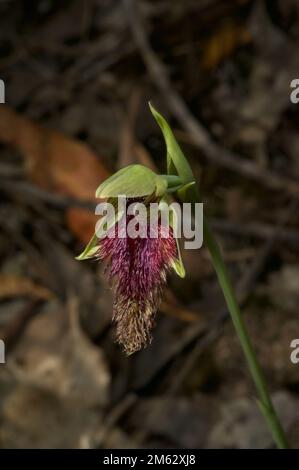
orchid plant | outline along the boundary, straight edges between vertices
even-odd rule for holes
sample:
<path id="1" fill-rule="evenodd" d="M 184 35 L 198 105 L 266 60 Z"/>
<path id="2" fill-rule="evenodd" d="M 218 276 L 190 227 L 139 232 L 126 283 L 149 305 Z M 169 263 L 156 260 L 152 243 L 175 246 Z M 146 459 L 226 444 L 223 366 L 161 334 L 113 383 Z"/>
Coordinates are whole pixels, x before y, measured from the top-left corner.
<path id="1" fill-rule="evenodd" d="M 146 346 L 151 339 L 151 332 L 168 271 L 173 268 L 179 276 L 184 277 L 185 271 L 181 258 L 179 245 L 172 231 L 172 220 L 170 220 L 170 231 L 166 234 L 162 222 L 158 226 L 158 233 L 155 239 L 150 237 L 150 224 L 145 237 L 130 238 L 126 232 L 119 236 L 109 238 L 109 231 L 121 224 L 124 218 L 130 218 L 125 211 L 119 211 L 113 225 L 108 224 L 106 236 L 100 238 L 95 234 L 81 255 L 76 258 L 80 260 L 94 258 L 105 261 L 109 272 L 109 278 L 114 290 L 113 319 L 116 325 L 116 333 L 117 341 L 122 344 L 126 353 L 131 354 Z M 147 208 L 151 202 L 168 201 L 170 193 L 174 194 L 179 201 L 194 204 L 202 200 L 192 170 L 177 141 L 169 125 L 162 115 L 150 104 L 150 109 L 164 136 L 167 152 L 167 175 L 159 175 L 141 165 L 131 165 L 120 170 L 101 184 L 97 190 L 96 197 L 108 200 L 113 204 L 119 195 L 125 195 L 127 203 L 131 201 L 142 202 Z M 288 444 L 282 427 L 272 403 L 264 377 L 256 356 L 242 316 L 236 298 L 221 252 L 209 226 L 208 220 L 204 217 L 204 242 L 208 249 L 229 311 L 257 390 L 259 407 L 265 418 L 274 439 L 279 448 L 287 448 Z"/>

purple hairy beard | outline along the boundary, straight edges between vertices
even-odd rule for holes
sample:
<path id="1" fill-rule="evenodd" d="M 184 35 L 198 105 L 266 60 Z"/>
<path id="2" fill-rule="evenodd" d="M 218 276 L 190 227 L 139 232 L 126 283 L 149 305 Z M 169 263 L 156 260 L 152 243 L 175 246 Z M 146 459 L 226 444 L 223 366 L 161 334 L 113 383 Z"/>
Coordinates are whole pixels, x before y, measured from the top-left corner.
<path id="1" fill-rule="evenodd" d="M 166 281 L 166 276 L 173 263 L 178 257 L 176 242 L 171 227 L 166 227 L 158 223 L 157 238 L 150 238 L 151 229 L 148 225 L 146 238 L 131 238 L 126 234 L 125 238 L 118 237 L 118 223 L 115 227 L 115 237 L 110 239 L 109 234 L 100 240 L 97 255 L 98 259 L 106 261 L 109 272 L 109 278 L 112 284 L 114 292 L 113 319 L 116 325 L 116 341 L 121 344 L 127 354 L 131 354 L 146 346 L 151 340 L 151 330 L 154 324 L 155 316 L 162 294 L 163 286 Z"/>

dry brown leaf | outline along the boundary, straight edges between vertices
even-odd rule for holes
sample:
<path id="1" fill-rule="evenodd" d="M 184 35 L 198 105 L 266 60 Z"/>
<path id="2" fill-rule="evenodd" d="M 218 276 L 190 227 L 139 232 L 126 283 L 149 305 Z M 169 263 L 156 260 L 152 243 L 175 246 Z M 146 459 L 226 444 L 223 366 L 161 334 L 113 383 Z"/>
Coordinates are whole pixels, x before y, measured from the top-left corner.
<path id="1" fill-rule="evenodd" d="M 0 298 L 6 298 L 20 296 L 28 295 L 33 296 L 37 298 L 44 299 L 48 299 L 54 296 L 47 288 L 42 286 L 35 284 L 32 280 L 19 276 L 7 274 L 0 274 Z"/>
<path id="2" fill-rule="evenodd" d="M 71 298 L 69 302 L 68 311 L 57 301 L 48 302 L 46 308 L 31 320 L 24 331 L 10 358 L 11 362 L 11 370 L 18 381 L 24 385 L 32 386 L 41 389 L 46 390 L 54 396 L 69 403 L 73 402 L 76 407 L 81 406 L 85 409 L 97 406 L 106 406 L 109 397 L 110 379 L 111 379 L 108 365 L 105 356 L 100 348 L 92 343 L 81 328 L 79 317 L 79 305 L 77 299 Z"/>
<path id="3" fill-rule="evenodd" d="M 211 37 L 207 42 L 201 62 L 204 69 L 210 70 L 216 67 L 224 59 L 230 56 L 239 46 L 247 44 L 251 41 L 251 36 L 249 31 L 242 25 L 229 21 L 231 22 L 224 23 Z"/>
<path id="4" fill-rule="evenodd" d="M 7 106 L 3 105 L 0 108 L 0 141 L 16 148 L 25 157 L 25 168 L 30 179 L 36 184 L 45 189 L 85 200 L 93 200 L 96 189 L 103 180 L 109 176 L 109 172 L 100 161 L 95 153 L 87 146 L 77 140 L 68 137 L 56 131 L 47 129 L 26 118 L 19 115 Z M 94 232 L 96 217 L 87 210 L 79 208 L 72 208 L 67 211 L 67 222 L 71 231 L 84 243 L 90 239 Z"/>

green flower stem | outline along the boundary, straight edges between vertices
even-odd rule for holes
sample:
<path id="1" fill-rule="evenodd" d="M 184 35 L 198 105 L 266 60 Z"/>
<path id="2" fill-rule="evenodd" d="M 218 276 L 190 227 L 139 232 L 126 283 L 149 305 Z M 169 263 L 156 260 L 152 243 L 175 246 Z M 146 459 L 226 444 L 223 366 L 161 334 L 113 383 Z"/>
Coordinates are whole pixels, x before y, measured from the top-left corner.
<path id="1" fill-rule="evenodd" d="M 280 449 L 284 449 L 288 448 L 287 440 L 283 429 L 271 400 L 264 376 L 259 364 L 238 305 L 232 285 L 218 245 L 212 233 L 207 220 L 205 218 L 204 223 L 204 241 L 210 253 L 215 270 L 217 274 L 219 283 L 225 298 L 227 306 L 242 347 L 253 379 L 259 396 L 259 406 L 265 418 L 274 440 Z"/>
<path id="2" fill-rule="evenodd" d="M 209 227 L 208 221 L 204 219 L 204 241 L 210 252 L 213 264 L 217 274 L 219 283 L 223 292 L 227 306 L 246 358 L 253 379 L 258 393 L 259 398 L 258 402 L 260 409 L 264 416 L 274 439 L 278 447 L 283 449 L 288 448 L 286 437 L 273 405 L 269 394 L 263 373 L 258 362 L 240 310 L 238 304 L 221 252 L 215 239 Z M 177 190 L 177 197 L 183 202 L 190 202 L 194 204 L 201 201 L 200 196 L 191 167 L 177 142 L 169 125 L 162 115 L 150 104 L 150 108 L 153 115 L 161 129 L 165 140 L 167 151 L 167 170 L 170 175 L 177 173 L 181 180 L 183 186 Z"/>
<path id="3" fill-rule="evenodd" d="M 269 429 L 278 448 L 286 450 L 289 446 L 284 431 L 274 408 L 262 370 L 259 364 L 243 319 L 223 258 L 219 247 L 210 228 L 208 220 L 204 216 L 203 229 L 204 242 L 210 253 L 213 265 L 229 311 L 234 326 L 240 342 L 249 367 L 250 372 L 256 387 L 258 395 L 258 404 L 261 411 L 265 418 Z M 198 188 L 194 184 L 181 199 L 186 202 L 196 203 L 201 200 Z"/>

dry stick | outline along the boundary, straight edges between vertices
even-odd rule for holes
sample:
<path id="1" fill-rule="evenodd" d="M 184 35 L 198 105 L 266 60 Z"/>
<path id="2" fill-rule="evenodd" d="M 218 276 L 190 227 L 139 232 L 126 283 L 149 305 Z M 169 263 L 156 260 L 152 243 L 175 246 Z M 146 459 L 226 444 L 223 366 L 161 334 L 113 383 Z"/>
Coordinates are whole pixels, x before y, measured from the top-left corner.
<path id="1" fill-rule="evenodd" d="M 230 234 L 234 236 L 248 237 L 252 237 L 260 239 L 271 239 L 276 228 L 275 225 L 273 225 L 261 222 L 249 222 L 245 224 L 234 222 L 228 220 L 215 218 L 211 218 L 210 221 L 212 228 L 219 233 Z M 277 240 L 290 243 L 299 246 L 299 231 L 291 228 L 283 227 L 277 234 Z"/>
<path id="2" fill-rule="evenodd" d="M 227 168 L 255 181 L 259 182 L 268 187 L 275 190 L 282 190 L 299 199 L 299 183 L 284 177 L 270 170 L 261 169 L 258 165 L 235 154 L 229 150 L 222 147 L 212 139 L 210 135 L 191 113 L 183 100 L 173 87 L 168 75 L 165 67 L 159 59 L 151 47 L 145 32 L 134 0 L 123 0 L 124 5 L 127 13 L 127 17 L 136 43 L 145 64 L 154 82 L 163 95 L 170 109 L 183 128 L 189 133 L 195 145 L 204 152 L 205 157 L 213 163 Z"/>
<path id="3" fill-rule="evenodd" d="M 120 138 L 118 154 L 117 168 L 121 168 L 135 162 L 135 158 L 134 151 L 135 142 L 134 129 L 139 109 L 141 97 L 141 87 L 135 87 L 130 94 L 128 106 L 125 115 L 124 122 Z"/>
<path id="4" fill-rule="evenodd" d="M 138 400 L 138 396 L 133 393 L 129 392 L 115 405 L 105 417 L 104 424 L 102 422 L 92 437 L 91 448 L 101 448 L 109 434 L 117 424 L 120 420 L 131 408 L 137 404 Z"/>
<path id="5" fill-rule="evenodd" d="M 67 196 L 58 194 L 43 189 L 35 185 L 22 181 L 14 179 L 4 179 L 0 178 L 0 189 L 4 192 L 15 198 L 22 196 L 28 198 L 37 199 L 45 203 L 51 204 L 53 206 L 62 209 L 66 209 L 70 207 L 78 207 L 87 209 L 94 213 L 96 204 L 95 201 L 89 200 L 84 200 L 76 198 L 71 196 Z"/>

